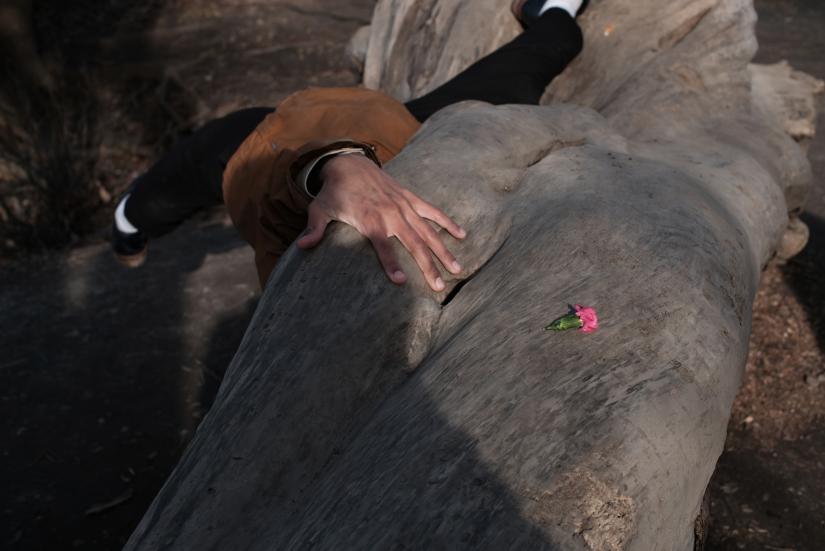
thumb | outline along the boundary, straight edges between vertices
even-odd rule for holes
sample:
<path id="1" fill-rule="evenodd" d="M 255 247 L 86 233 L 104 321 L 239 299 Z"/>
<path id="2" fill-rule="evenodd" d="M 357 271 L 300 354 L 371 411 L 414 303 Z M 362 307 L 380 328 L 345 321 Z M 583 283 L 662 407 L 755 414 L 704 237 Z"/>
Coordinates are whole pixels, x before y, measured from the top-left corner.
<path id="1" fill-rule="evenodd" d="M 296 241 L 299 248 L 306 249 L 314 247 L 322 241 L 326 227 L 331 220 L 322 210 L 314 205 L 310 205 L 309 212 L 308 224 L 303 236 Z"/>

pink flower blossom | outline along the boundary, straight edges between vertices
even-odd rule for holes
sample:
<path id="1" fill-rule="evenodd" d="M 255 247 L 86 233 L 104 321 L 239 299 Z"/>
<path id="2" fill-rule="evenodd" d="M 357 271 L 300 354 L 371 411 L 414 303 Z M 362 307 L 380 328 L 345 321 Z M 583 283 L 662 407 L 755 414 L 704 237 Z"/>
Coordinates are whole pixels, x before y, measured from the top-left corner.
<path id="1" fill-rule="evenodd" d="M 582 322 L 581 332 L 588 333 L 595 331 L 598 327 L 598 321 L 596 311 L 590 307 L 583 307 L 577 304 L 575 306 L 576 314 Z"/>

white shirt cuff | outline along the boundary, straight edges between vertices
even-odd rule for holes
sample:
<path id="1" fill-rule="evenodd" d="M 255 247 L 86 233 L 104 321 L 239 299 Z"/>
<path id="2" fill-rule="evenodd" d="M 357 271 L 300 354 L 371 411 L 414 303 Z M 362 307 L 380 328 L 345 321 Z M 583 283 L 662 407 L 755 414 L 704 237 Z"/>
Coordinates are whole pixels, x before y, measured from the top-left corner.
<path id="1" fill-rule="evenodd" d="M 308 178 L 312 171 L 321 160 L 328 157 L 334 156 L 354 154 L 358 154 L 365 155 L 363 149 L 356 147 L 348 147 L 331 150 L 324 153 L 305 165 L 298 174 L 296 180 L 299 187 L 310 197 L 315 198 L 315 195 L 311 193 L 308 187 Z"/>

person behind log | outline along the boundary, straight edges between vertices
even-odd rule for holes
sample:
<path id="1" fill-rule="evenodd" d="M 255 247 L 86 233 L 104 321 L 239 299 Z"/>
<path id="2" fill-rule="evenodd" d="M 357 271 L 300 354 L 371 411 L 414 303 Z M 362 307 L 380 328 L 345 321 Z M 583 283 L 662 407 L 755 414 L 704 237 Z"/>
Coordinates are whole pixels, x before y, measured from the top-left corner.
<path id="1" fill-rule="evenodd" d="M 296 238 L 298 247 L 309 249 L 321 242 L 327 225 L 334 220 L 349 224 L 370 240 L 389 279 L 399 285 L 406 281 L 390 242 L 394 236 L 412 255 L 433 290 L 445 288 L 433 256 L 454 275 L 463 269 L 429 222 L 433 222 L 460 240 L 466 233 L 442 211 L 403 187 L 379 167 L 396 156 L 424 121 L 441 108 L 467 99 L 497 104 L 537 104 L 547 86 L 581 51 L 584 39 L 575 18 L 586 8 L 587 0 L 513 0 L 511 10 L 526 30 L 512 41 L 484 57 L 435 90 L 404 104 L 376 91 L 360 88 L 311 88 L 294 93 L 277 106 L 243 109 L 208 123 L 180 143 L 132 183 L 115 210 L 112 245 L 117 259 L 126 266 L 137 267 L 145 260 L 148 240 L 165 235 L 198 210 L 224 203 L 235 226 L 254 249 L 259 280 L 263 287 L 278 259 Z"/>

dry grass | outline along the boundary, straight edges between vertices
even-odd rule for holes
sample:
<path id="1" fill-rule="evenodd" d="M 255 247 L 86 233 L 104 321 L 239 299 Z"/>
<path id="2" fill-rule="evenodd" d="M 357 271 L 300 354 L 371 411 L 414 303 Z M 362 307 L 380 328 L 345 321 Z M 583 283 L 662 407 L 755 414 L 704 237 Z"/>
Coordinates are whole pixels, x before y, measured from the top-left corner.
<path id="1" fill-rule="evenodd" d="M 51 87 L 39 86 L 13 74 L 6 76 L 0 102 L 0 231 L 0 254 L 4 254 L 67 246 L 80 235 L 92 230 L 91 214 L 106 197 L 100 193 L 95 176 L 99 135 L 96 125 L 96 96 L 91 82 L 81 73 L 68 83 L 64 80 Z"/>

